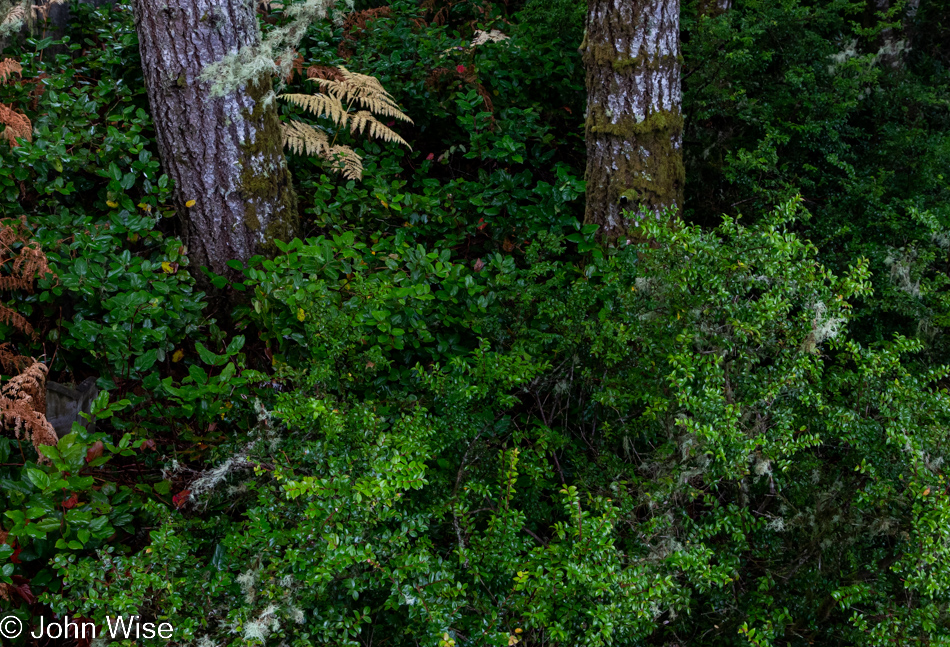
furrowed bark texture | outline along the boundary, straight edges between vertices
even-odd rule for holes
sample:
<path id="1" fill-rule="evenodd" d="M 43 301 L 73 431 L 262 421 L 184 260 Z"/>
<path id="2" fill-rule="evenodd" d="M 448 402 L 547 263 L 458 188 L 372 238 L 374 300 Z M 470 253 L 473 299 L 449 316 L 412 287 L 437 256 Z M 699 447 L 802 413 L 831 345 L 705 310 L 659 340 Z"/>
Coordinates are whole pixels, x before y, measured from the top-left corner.
<path id="1" fill-rule="evenodd" d="M 232 258 L 245 261 L 256 253 L 268 253 L 274 239 L 291 239 L 297 224 L 296 202 L 283 150 L 275 101 L 261 101 L 272 89 L 266 76 L 219 97 L 211 97 L 210 83 L 197 80 L 203 69 L 226 55 L 237 53 L 241 47 L 257 44 L 259 31 L 253 3 L 243 0 L 136 0 L 135 9 L 142 63 L 163 169 L 175 182 L 174 200 L 179 213 L 183 215 L 188 253 L 192 265 L 205 265 L 218 274 L 234 276 L 225 263 Z"/>
<path id="2" fill-rule="evenodd" d="M 682 205 L 685 175 L 682 158 L 681 67 L 679 35 L 679 0 L 589 0 L 585 40 L 581 47 L 586 69 L 587 105 L 586 137 L 587 145 L 587 202 L 585 222 L 600 225 L 604 235 L 611 238 L 625 235 L 638 224 L 635 219 L 640 208 L 658 215 L 668 207 L 678 208 Z"/>

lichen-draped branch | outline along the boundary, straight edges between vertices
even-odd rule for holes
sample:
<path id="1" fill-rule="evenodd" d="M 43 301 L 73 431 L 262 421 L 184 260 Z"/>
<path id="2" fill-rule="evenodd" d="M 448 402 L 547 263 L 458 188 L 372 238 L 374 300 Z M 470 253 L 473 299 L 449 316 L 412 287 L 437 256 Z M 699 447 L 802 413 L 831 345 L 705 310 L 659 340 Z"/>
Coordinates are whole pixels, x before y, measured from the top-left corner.
<path id="1" fill-rule="evenodd" d="M 225 56 L 217 62 L 207 66 L 201 73 L 200 80 L 210 82 L 212 96 L 223 96 L 266 75 L 275 75 L 282 79 L 287 78 L 293 67 L 297 47 L 311 24 L 326 17 L 333 4 L 332 0 L 309 0 L 285 8 L 284 15 L 292 19 L 289 23 L 270 32 L 256 45 L 243 47 L 237 52 Z M 272 94 L 264 98 L 267 104 L 274 98 Z"/>

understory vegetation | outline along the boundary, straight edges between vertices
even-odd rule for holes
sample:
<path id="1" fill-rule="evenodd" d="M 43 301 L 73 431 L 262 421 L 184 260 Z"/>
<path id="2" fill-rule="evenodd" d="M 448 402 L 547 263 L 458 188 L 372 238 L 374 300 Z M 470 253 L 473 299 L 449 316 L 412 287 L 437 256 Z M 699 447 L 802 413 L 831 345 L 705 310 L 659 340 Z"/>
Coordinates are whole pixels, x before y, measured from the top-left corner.
<path id="1" fill-rule="evenodd" d="M 945 463 L 950 439 L 950 49 L 950 8 L 922 1 L 912 20 L 913 46 L 897 64 L 882 53 L 882 40 L 901 20 L 850 0 L 748 0 L 719 15 L 705 15 L 699 2 L 683 3 L 685 208 L 668 226 L 646 218 L 643 243 L 619 246 L 600 239 L 584 215 L 584 72 L 579 53 L 585 5 L 576 1 L 395 0 L 386 6 L 361 1 L 310 27 L 281 93 L 300 96 L 337 86 L 350 73 L 375 77 L 407 120 L 376 109 L 375 140 L 296 102 L 281 102 L 282 120 L 321 132 L 321 155 L 300 144 L 288 152 L 302 223 L 301 237 L 242 267 L 240 283 L 191 267 L 155 142 L 130 5 L 74 5 L 67 34 L 57 41 L 38 32 L 7 45 L 0 74 L 0 291 L 0 615 L 14 614 L 28 626 L 65 614 L 104 626 L 107 617 L 135 615 L 174 626 L 174 645 L 530 646 L 685 645 L 950 645 L 950 495 Z M 40 418 L 43 380 L 77 384 L 96 378 L 95 430 L 76 424 L 52 444 Z M 261 11 L 265 33 L 285 19 L 272 4 Z M 330 145 L 360 159 L 341 174 Z"/>

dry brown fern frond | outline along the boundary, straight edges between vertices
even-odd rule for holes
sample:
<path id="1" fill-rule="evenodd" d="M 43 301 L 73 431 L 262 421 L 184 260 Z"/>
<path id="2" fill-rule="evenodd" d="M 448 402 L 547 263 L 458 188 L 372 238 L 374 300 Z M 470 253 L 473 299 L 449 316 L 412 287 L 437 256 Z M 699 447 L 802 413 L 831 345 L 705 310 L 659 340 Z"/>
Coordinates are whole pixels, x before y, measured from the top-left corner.
<path id="1" fill-rule="evenodd" d="M 326 94 L 284 94 L 280 97 L 320 117 L 328 118 L 341 128 L 347 127 L 352 134 L 362 134 L 388 142 L 395 142 L 408 147 L 406 140 L 376 118 L 371 111 L 402 120 L 411 122 L 375 77 L 353 73 L 341 67 L 333 73 L 333 68 L 321 68 L 310 77 L 319 84 Z M 363 169 L 361 159 L 349 146 L 335 145 L 336 139 L 331 142 L 325 132 L 313 126 L 292 120 L 289 124 L 282 124 L 283 144 L 297 154 L 304 152 L 321 157 L 331 163 L 331 170 L 339 172 L 348 179 L 361 179 Z M 354 103 L 367 109 L 349 112 Z"/>
<path id="2" fill-rule="evenodd" d="M 314 79 L 319 78 L 340 81 L 346 80 L 345 78 L 338 68 L 332 66 L 312 65 L 307 70 L 307 78 Z"/>
<path id="3" fill-rule="evenodd" d="M 329 138 L 324 131 L 299 121 L 294 120 L 287 123 L 281 123 L 281 127 L 284 145 L 296 154 L 303 154 L 317 156 L 322 156 L 329 148 Z"/>
<path id="4" fill-rule="evenodd" d="M 14 350 L 10 342 L 0 343 L 0 370 L 5 373 L 9 374 L 20 373 L 26 369 L 33 362 L 32 358 L 21 355 Z"/>
<path id="5" fill-rule="evenodd" d="M 13 290 L 32 290 L 32 281 L 19 276 L 5 276 L 0 278 L 0 290 L 12 291 Z"/>
<path id="6" fill-rule="evenodd" d="M 17 290 L 32 291 L 33 283 L 37 276 L 41 277 L 52 273 L 45 255 L 37 242 L 31 239 L 25 216 L 17 220 L 0 221 L 0 268 L 4 268 L 8 271 L 7 275 L 0 277 L 0 290 Z M 26 334 L 33 334 L 33 329 L 24 317 L 7 306 L 0 304 L 0 322 L 9 325 Z"/>
<path id="7" fill-rule="evenodd" d="M 401 111 L 393 98 L 383 87 L 379 80 L 372 76 L 351 72 L 341 65 L 339 69 L 344 77 L 343 81 L 320 78 L 313 79 L 327 94 L 345 104 L 347 108 L 355 102 L 362 108 L 368 109 L 377 114 L 387 116 L 412 123 L 411 119 Z"/>
<path id="8" fill-rule="evenodd" d="M 344 58 L 348 59 L 355 53 L 349 45 L 353 44 L 366 28 L 370 22 L 379 18 L 390 16 L 392 12 L 389 7 L 385 6 L 376 8 L 359 11 L 349 14 L 344 21 L 343 26 L 343 36 L 341 41 L 338 46 L 338 54 Z"/>
<path id="9" fill-rule="evenodd" d="M 48 260 L 36 241 L 30 241 L 22 247 L 14 260 L 12 268 L 13 277 L 19 278 L 21 282 L 16 288 L 32 292 L 33 280 L 37 276 L 41 277 L 53 273 L 48 264 Z"/>
<path id="10" fill-rule="evenodd" d="M 24 115 L 4 104 L 0 103 L 0 122 L 6 126 L 0 136 L 5 138 L 12 147 L 18 146 L 17 138 L 22 138 L 32 142 L 32 126 L 30 120 Z"/>
<path id="11" fill-rule="evenodd" d="M 0 61 L 0 83 L 6 82 L 7 78 L 13 74 L 16 74 L 22 78 L 22 66 L 15 60 L 10 58 L 6 58 L 2 61 Z"/>
<path id="12" fill-rule="evenodd" d="M 341 173 L 345 179 L 361 180 L 363 168 L 361 157 L 353 150 L 347 146 L 338 145 L 332 147 L 327 151 L 326 158 L 332 162 L 335 166 L 334 170 Z"/>
<path id="13" fill-rule="evenodd" d="M 47 368 L 45 364 L 34 360 L 27 368 L 11 379 L 0 390 L 0 419 L 3 427 L 12 427 L 17 439 L 24 438 L 30 440 L 40 457 L 38 463 L 49 462 L 39 451 L 40 445 L 54 445 L 59 441 L 55 431 L 45 416 L 45 401 Z"/>
<path id="14" fill-rule="evenodd" d="M 337 98 L 321 94 L 314 95 L 300 94 L 281 94 L 281 98 L 301 107 L 319 117 L 327 117 L 336 124 L 342 126 L 346 124 L 348 117 L 347 110 Z"/>
<path id="15" fill-rule="evenodd" d="M 377 120 L 369 111 L 362 110 L 355 113 L 351 114 L 349 118 L 350 130 L 353 134 L 361 133 L 367 130 L 370 137 L 388 142 L 396 142 L 411 149 L 408 143 L 400 136 L 392 130 Z"/>
<path id="16" fill-rule="evenodd" d="M 21 315 L 7 306 L 0 304 L 0 322 L 10 326 L 28 335 L 32 335 L 34 330 L 27 320 Z"/>

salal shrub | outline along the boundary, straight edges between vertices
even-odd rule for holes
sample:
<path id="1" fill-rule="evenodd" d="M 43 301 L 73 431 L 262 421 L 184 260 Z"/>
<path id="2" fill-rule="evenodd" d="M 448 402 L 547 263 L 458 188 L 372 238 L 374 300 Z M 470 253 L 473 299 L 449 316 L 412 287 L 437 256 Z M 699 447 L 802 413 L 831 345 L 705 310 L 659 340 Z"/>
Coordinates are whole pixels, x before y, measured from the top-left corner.
<path id="1" fill-rule="evenodd" d="M 447 251 L 423 249 L 396 238 L 320 238 L 292 243 L 283 255 L 247 272 L 253 303 L 246 316 L 268 330 L 280 394 L 252 433 L 234 440 L 232 455 L 192 484 L 192 501 L 180 511 L 156 507 L 151 550 L 64 564 L 65 588 L 53 607 L 95 617 L 111 606 L 180 626 L 179 641 L 200 644 L 482 645 L 799 644 L 839 641 L 852 645 L 946 640 L 948 499 L 941 464 L 947 434 L 945 368 L 914 374 L 904 366 L 919 344 L 900 337 L 870 348 L 847 339 L 852 300 L 868 292 L 867 262 L 859 260 L 841 277 L 816 263 L 814 248 L 788 231 L 798 209 L 793 201 L 750 228 L 728 218 L 711 233 L 680 224 L 646 224 L 643 243 L 589 257 L 575 251 L 593 240 L 588 230 L 539 235 L 524 255 L 491 258 L 476 270 Z"/>

